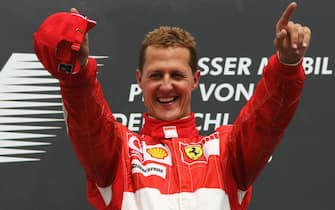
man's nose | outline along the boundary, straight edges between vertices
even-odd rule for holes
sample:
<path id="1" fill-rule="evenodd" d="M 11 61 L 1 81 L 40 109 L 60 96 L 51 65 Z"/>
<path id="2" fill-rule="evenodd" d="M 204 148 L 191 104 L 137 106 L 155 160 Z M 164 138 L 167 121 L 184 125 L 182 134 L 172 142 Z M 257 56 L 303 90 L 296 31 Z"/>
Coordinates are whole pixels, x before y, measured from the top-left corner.
<path id="1" fill-rule="evenodd" d="M 172 89 L 172 81 L 170 76 L 168 75 L 164 75 L 163 80 L 162 78 L 162 82 L 160 88 L 161 90 L 165 90 L 168 91 Z"/>

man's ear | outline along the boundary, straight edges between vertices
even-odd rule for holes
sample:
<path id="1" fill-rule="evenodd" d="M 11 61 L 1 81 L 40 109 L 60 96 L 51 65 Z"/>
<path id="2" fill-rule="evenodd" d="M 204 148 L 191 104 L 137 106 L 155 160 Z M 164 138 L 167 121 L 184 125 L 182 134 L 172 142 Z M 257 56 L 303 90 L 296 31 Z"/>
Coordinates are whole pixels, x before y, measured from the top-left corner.
<path id="1" fill-rule="evenodd" d="M 194 74 L 193 72 L 193 85 L 192 90 L 195 90 L 198 86 L 200 81 L 200 77 L 201 73 L 199 69 L 198 68 Z"/>
<path id="2" fill-rule="evenodd" d="M 142 90 L 142 71 L 140 69 L 136 69 L 136 77 L 137 83 L 140 87 Z"/>

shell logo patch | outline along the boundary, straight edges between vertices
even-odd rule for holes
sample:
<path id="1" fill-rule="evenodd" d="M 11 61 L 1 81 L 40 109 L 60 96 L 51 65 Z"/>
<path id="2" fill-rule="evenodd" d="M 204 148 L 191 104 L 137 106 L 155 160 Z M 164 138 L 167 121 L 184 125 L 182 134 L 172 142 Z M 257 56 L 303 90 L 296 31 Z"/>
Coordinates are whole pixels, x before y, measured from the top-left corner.
<path id="1" fill-rule="evenodd" d="M 202 157 L 203 153 L 203 151 L 201 145 L 190 145 L 185 147 L 185 152 L 188 158 L 189 158 L 193 160 L 197 160 Z"/>
<path id="2" fill-rule="evenodd" d="M 147 151 L 151 156 L 151 157 L 159 159 L 163 159 L 168 156 L 168 152 L 164 149 L 160 147 L 155 147 L 153 148 L 148 148 Z"/>

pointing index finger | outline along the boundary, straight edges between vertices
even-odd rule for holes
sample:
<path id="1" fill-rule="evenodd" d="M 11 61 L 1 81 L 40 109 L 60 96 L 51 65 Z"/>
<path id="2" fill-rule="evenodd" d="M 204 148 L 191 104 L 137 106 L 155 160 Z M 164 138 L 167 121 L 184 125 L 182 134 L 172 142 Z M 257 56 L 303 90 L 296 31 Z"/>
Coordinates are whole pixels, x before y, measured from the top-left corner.
<path id="1" fill-rule="evenodd" d="M 291 18 L 293 13 L 295 10 L 297 6 L 298 5 L 294 2 L 293 2 L 288 5 L 288 6 L 282 14 L 282 15 L 279 20 L 278 23 L 279 26 L 287 26 L 287 25 Z"/>
<path id="2" fill-rule="evenodd" d="M 75 8 L 71 8 L 70 11 L 71 13 L 75 13 L 79 14 L 79 11 Z"/>

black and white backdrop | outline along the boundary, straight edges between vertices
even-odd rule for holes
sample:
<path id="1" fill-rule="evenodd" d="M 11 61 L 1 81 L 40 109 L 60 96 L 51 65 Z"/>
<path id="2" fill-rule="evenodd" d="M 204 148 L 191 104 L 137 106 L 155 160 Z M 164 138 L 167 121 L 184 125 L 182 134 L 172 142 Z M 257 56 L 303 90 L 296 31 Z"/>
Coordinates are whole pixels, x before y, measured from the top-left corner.
<path id="1" fill-rule="evenodd" d="M 74 6 L 82 13 L 97 21 L 97 25 L 90 33 L 91 55 L 95 55 L 100 65 L 98 77 L 102 84 L 107 99 L 117 118 L 134 131 L 138 131 L 144 109 L 135 79 L 135 71 L 138 59 L 138 50 L 145 33 L 161 25 L 171 25 L 183 27 L 188 30 L 197 38 L 199 54 L 199 66 L 202 72 L 201 84 L 194 94 L 192 107 L 197 116 L 198 127 L 203 134 L 213 130 L 219 124 L 233 123 L 235 118 L 243 104 L 248 100 L 260 75 L 259 70 L 274 52 L 273 41 L 275 24 L 282 12 L 290 2 L 285 0 L 269 1 L 225 0 L 198 1 L 184 0 L 103 0 L 95 1 L 83 0 L 75 1 L 11 0 L 1 2 L 0 66 L 0 210 L 68 210 L 72 209 L 93 210 L 86 200 L 85 183 L 85 176 L 73 152 L 66 134 L 57 80 L 50 77 L 37 60 L 33 51 L 32 34 L 46 17 L 54 12 L 67 11 Z M 298 7 L 294 15 L 294 21 L 310 26 L 312 33 L 311 45 L 304 61 L 307 77 L 306 83 L 299 108 L 272 160 L 254 184 L 253 198 L 249 210 L 261 210 L 302 209 L 306 210 L 325 209 L 334 209 L 333 194 L 335 171 L 334 156 L 335 140 L 334 113 L 335 101 L 334 97 L 335 83 L 335 57 L 333 52 L 335 32 L 334 26 L 335 14 L 333 10 L 335 3 L 330 0 L 310 1 L 297 0 Z"/>

